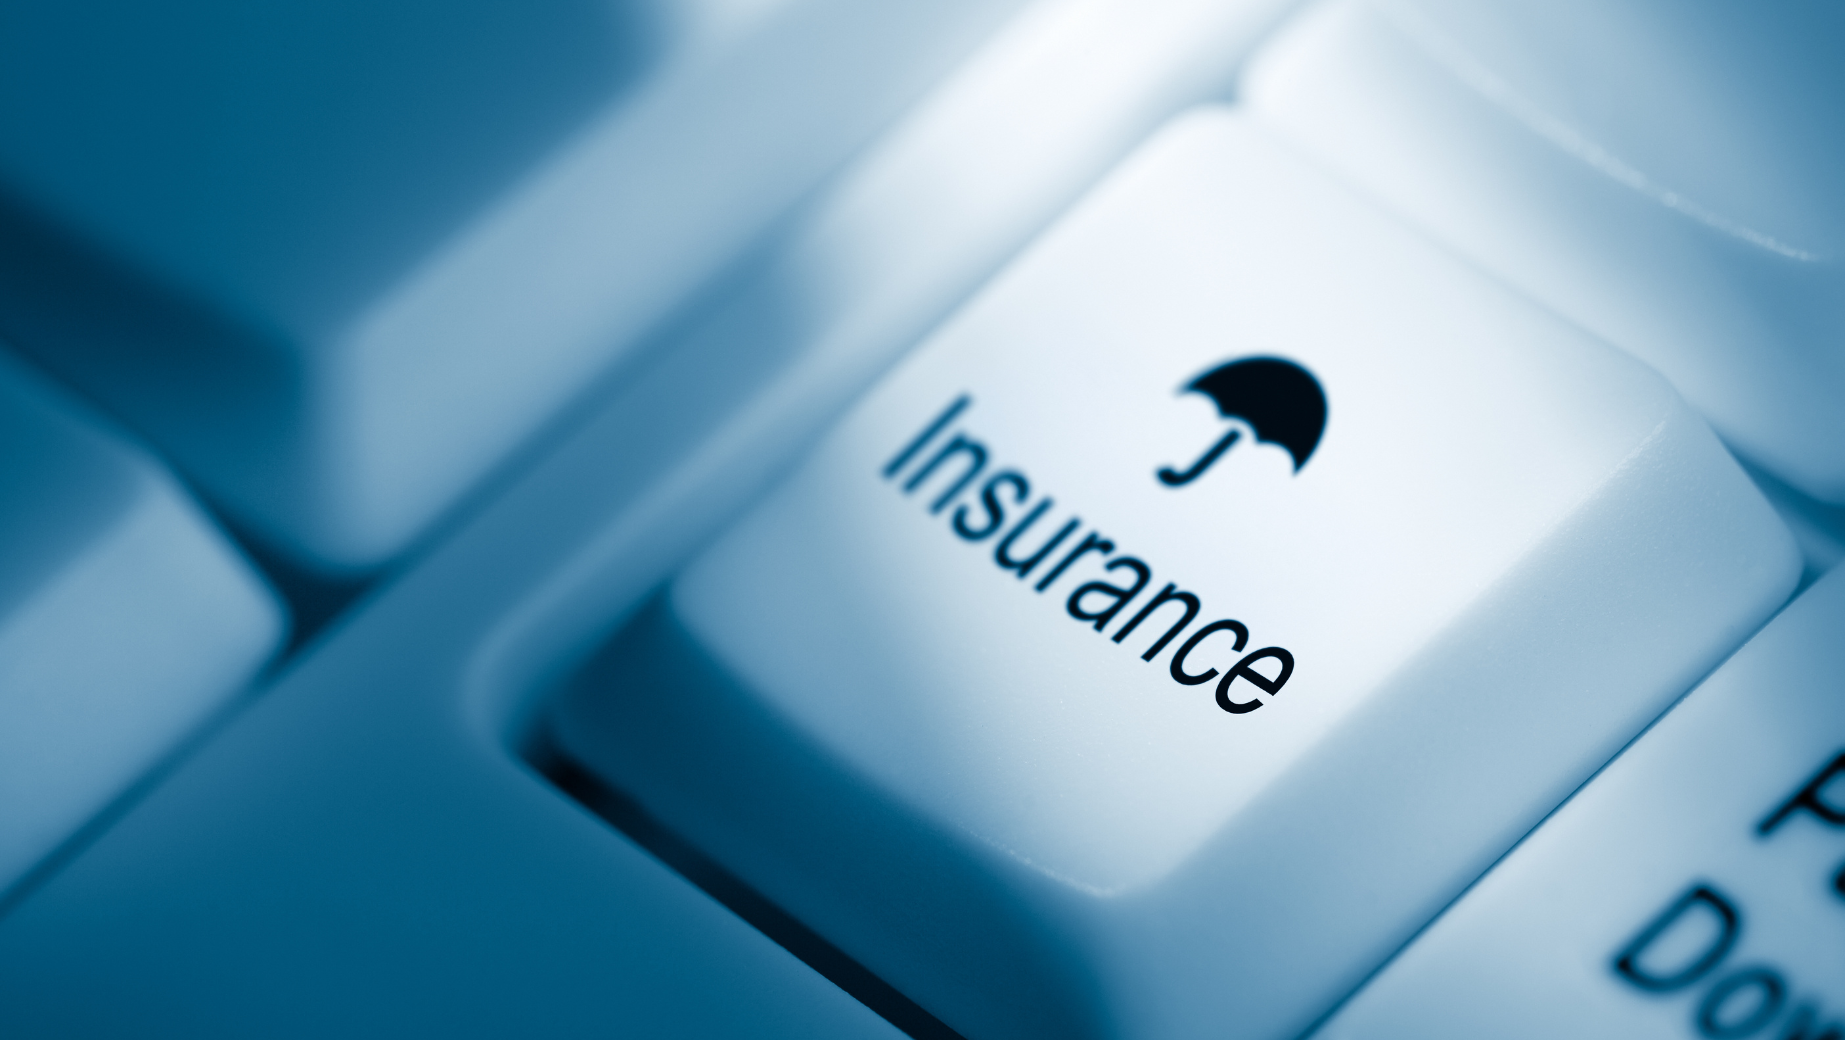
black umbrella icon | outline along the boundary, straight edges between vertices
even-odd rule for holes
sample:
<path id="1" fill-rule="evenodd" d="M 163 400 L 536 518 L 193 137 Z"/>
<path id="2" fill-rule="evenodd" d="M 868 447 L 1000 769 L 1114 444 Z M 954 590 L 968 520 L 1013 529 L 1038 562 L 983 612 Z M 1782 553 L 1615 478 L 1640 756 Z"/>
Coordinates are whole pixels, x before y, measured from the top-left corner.
<path id="1" fill-rule="evenodd" d="M 1223 418 L 1240 418 L 1249 425 L 1258 442 L 1273 443 L 1290 452 L 1297 473 L 1316 449 L 1324 430 L 1327 414 L 1327 400 L 1316 378 L 1300 365 L 1282 358 L 1256 357 L 1225 363 L 1194 379 L 1185 389 L 1211 396 Z M 1240 430 L 1232 428 L 1182 473 L 1166 466 L 1157 472 L 1158 479 L 1167 486 L 1180 487 L 1197 479 L 1239 438 Z"/>

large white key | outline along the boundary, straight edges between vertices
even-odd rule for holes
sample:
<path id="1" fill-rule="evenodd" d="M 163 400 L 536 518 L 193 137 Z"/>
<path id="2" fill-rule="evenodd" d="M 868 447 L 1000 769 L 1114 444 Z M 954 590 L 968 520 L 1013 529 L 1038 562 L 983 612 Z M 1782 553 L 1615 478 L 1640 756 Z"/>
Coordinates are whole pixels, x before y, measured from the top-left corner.
<path id="1" fill-rule="evenodd" d="M 43 380 L 0 356 L 0 893 L 247 683 L 279 643 L 285 620 L 273 594 L 157 464 L 104 431 Z"/>
<path id="2" fill-rule="evenodd" d="M 846 0 L 566 0 L 556 3 L 182 0 L 155 8 L 26 0 L 0 11 L 0 318 L 17 345 L 109 407 L 252 529 L 298 560 L 327 569 L 373 567 L 397 553 L 685 300 L 971 48 L 1018 0 L 893 4 Z"/>
<path id="3" fill-rule="evenodd" d="M 1155 139 L 871 393 L 794 475 L 708 551 L 587 671 L 556 722 L 566 751 L 969 1037 L 1285 1037 L 1306 1026 L 1761 621 L 1790 591 L 1799 565 L 1789 536 L 1702 422 L 1650 371 L 1511 293 L 1381 216 L 1235 114 L 1213 110 L 1184 118 Z"/>
<path id="4" fill-rule="evenodd" d="M 1325 1040 L 1372 1038 L 1674 1037 L 1836 1040 L 1845 1034 L 1845 637 L 1845 571 L 1834 571 L 1800 598 L 1495 869 L 1317 1034 Z"/>
<path id="5" fill-rule="evenodd" d="M 1828 0 L 1759 4 L 1630 0 L 1335 0 L 1305 14 L 1246 71 L 1243 95 L 1252 109 L 1350 180 L 1534 296 L 1662 371 L 1734 447 L 1812 496 L 1845 504 L 1845 196 L 1837 187 L 1845 150 L 1845 15 Z"/>

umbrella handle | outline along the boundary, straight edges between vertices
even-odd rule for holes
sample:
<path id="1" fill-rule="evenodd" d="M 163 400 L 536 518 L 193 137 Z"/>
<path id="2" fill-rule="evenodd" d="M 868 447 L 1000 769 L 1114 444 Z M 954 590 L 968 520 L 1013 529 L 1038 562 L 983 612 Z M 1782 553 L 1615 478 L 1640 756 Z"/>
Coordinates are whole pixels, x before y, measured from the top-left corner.
<path id="1" fill-rule="evenodd" d="M 1170 487 L 1180 487 L 1193 481 L 1214 463 L 1239 437 L 1240 431 L 1233 427 L 1183 473 L 1178 472 L 1169 467 L 1163 467 L 1157 473 L 1158 480 Z"/>

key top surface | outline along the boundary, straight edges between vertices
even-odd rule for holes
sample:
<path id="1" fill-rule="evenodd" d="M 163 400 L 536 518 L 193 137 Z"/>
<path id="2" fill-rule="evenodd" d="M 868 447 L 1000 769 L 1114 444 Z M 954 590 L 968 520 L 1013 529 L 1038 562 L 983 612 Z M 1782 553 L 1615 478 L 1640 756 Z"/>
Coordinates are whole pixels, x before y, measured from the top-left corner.
<path id="1" fill-rule="evenodd" d="M 369 568 L 390 557 L 613 363 L 678 301 L 750 242 L 990 28 L 1012 5 L 956 2 L 892 8 L 849 0 L 620 0 L 504 8 L 495 4 L 231 3 L 191 0 L 153 12 L 111 5 L 24 3 L 0 11 L 0 319 L 19 346 L 97 399 L 166 452 L 188 476 L 282 550 L 320 568 Z"/>
<path id="2" fill-rule="evenodd" d="M 1340 0 L 1304 14 L 1247 71 L 1242 92 L 1253 110 L 1358 186 L 1540 300 L 1662 371 L 1738 451 L 1816 498 L 1845 503 L 1845 269 L 1845 207 L 1836 186 L 1845 163 L 1845 73 L 1836 57 L 1845 41 L 1845 15 L 1832 3 L 1507 2 L 1483 4 L 1428 0 Z"/>
<path id="3" fill-rule="evenodd" d="M 1304 1027 L 1771 611 L 1790 590 L 1799 566 L 1788 534 L 1701 422 L 1651 373 L 1490 282 L 1369 209 L 1236 115 L 1191 116 L 1161 135 L 873 392 L 797 474 L 713 547 L 585 673 L 557 719 L 557 737 L 573 756 L 968 1036 L 1192 1036 L 1233 1022 L 1249 1036 L 1285 1036 Z"/>
<path id="4" fill-rule="evenodd" d="M 1508 857 L 1347 1005 L 1317 1036 L 1329 1040 L 1375 1037 L 1752 1036 L 1822 1039 L 1845 1030 L 1845 696 L 1845 573 L 1835 571 L 1810 589 Z"/>
<path id="5" fill-rule="evenodd" d="M 157 465 L 104 430 L 41 378 L 0 357 L 0 808 L 0 893 L 14 882 L 242 687 L 278 644 L 285 622 L 273 594 Z"/>

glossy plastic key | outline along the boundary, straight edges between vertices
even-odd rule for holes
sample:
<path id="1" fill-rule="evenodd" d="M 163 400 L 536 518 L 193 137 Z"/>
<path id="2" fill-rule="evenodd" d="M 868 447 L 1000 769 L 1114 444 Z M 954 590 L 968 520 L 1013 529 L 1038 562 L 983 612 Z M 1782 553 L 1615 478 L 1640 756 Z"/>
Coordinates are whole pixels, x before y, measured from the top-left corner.
<path id="1" fill-rule="evenodd" d="M 1654 374 L 1403 229 L 1240 116 L 1209 110 L 1168 127 L 884 380 L 793 475 L 703 555 L 585 671 L 555 721 L 564 752 L 969 1037 L 1292 1036 L 1309 1023 L 1758 624 L 1790 591 L 1799 567 L 1789 534 L 1701 420 Z"/>

